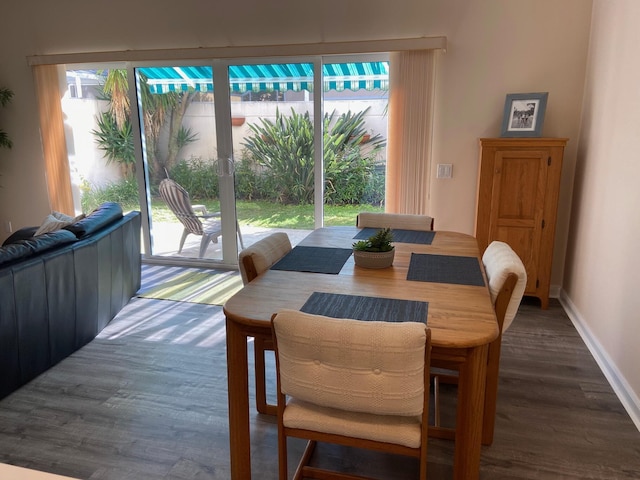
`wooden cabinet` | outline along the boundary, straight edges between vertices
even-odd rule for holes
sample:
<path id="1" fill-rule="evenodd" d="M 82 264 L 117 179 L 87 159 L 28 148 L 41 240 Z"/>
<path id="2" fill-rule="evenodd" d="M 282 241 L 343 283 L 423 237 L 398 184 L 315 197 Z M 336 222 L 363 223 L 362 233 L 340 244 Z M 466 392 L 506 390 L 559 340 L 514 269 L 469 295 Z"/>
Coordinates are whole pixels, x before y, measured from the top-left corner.
<path id="1" fill-rule="evenodd" d="M 475 233 L 482 252 L 492 240 L 499 240 L 508 243 L 523 260 L 528 275 L 525 295 L 539 298 L 544 309 L 548 307 L 549 292 L 560 181 L 564 148 L 568 139 L 562 138 L 481 138 L 480 143 L 480 158 Z"/>

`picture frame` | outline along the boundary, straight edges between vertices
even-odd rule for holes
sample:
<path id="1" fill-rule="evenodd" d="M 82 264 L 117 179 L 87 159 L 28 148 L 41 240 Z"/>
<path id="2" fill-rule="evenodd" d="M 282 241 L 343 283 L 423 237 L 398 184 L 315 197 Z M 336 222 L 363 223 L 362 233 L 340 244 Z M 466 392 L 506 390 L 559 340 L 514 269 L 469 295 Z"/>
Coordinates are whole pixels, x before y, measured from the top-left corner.
<path id="1" fill-rule="evenodd" d="M 539 93 L 527 93 L 507 94 L 505 102 L 502 127 L 501 132 L 501 137 L 541 137 L 548 95 L 548 91 Z"/>

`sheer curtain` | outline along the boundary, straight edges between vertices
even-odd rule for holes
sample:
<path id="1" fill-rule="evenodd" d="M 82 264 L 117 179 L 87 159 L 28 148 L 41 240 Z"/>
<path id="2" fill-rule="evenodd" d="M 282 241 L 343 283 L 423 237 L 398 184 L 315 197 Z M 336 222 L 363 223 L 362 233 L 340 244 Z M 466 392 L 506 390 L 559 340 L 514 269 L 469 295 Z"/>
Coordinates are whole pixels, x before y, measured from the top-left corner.
<path id="1" fill-rule="evenodd" d="M 389 103 L 386 191 L 386 212 L 395 213 L 429 214 L 428 205 L 431 163 L 431 153 L 436 50 L 417 50 L 391 53 L 389 80 L 390 84 Z"/>
<path id="2" fill-rule="evenodd" d="M 51 209 L 73 216 L 75 215 L 72 193 L 70 174 L 64 128 L 64 122 L 61 104 L 62 95 L 60 77 L 61 71 L 57 65 L 35 65 L 33 69 L 35 87 L 38 99 L 41 136 L 42 141 L 49 200 Z"/>

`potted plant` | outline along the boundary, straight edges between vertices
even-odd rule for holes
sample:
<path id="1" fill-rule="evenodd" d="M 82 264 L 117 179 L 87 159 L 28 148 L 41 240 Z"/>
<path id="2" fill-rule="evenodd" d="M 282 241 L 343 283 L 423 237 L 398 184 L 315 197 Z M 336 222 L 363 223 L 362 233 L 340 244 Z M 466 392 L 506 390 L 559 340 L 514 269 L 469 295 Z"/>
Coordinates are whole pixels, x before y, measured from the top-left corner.
<path id="1" fill-rule="evenodd" d="M 366 240 L 361 240 L 352 244 L 355 264 L 362 267 L 369 268 L 386 268 L 392 265 L 395 253 L 394 245 L 392 245 L 393 235 L 390 228 L 385 228 L 378 231 Z"/>
<path id="2" fill-rule="evenodd" d="M 0 106 L 5 107 L 11 100 L 13 96 L 13 92 L 7 88 L 0 87 Z M 8 148 L 12 148 L 12 143 L 6 132 L 0 128 L 0 147 Z"/>

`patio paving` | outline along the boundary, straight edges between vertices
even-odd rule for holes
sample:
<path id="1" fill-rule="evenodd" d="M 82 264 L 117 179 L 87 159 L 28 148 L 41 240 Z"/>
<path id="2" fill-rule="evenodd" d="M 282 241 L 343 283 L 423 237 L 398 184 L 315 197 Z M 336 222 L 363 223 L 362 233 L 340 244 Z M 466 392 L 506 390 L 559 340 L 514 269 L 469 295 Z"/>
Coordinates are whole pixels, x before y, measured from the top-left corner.
<path id="1" fill-rule="evenodd" d="M 181 224 L 172 222 L 154 222 L 153 227 L 153 255 L 164 257 L 181 258 L 197 261 L 201 237 L 194 235 L 188 235 L 181 254 L 177 253 L 178 248 L 183 229 Z M 296 245 L 309 234 L 312 230 L 256 227 L 248 225 L 241 225 L 241 231 L 244 247 L 248 247 L 268 234 L 278 232 L 285 232 L 289 236 L 292 246 Z M 210 243 L 206 251 L 204 259 L 222 260 L 222 239 L 218 238 L 218 243 Z M 242 250 L 238 243 L 238 251 Z"/>

